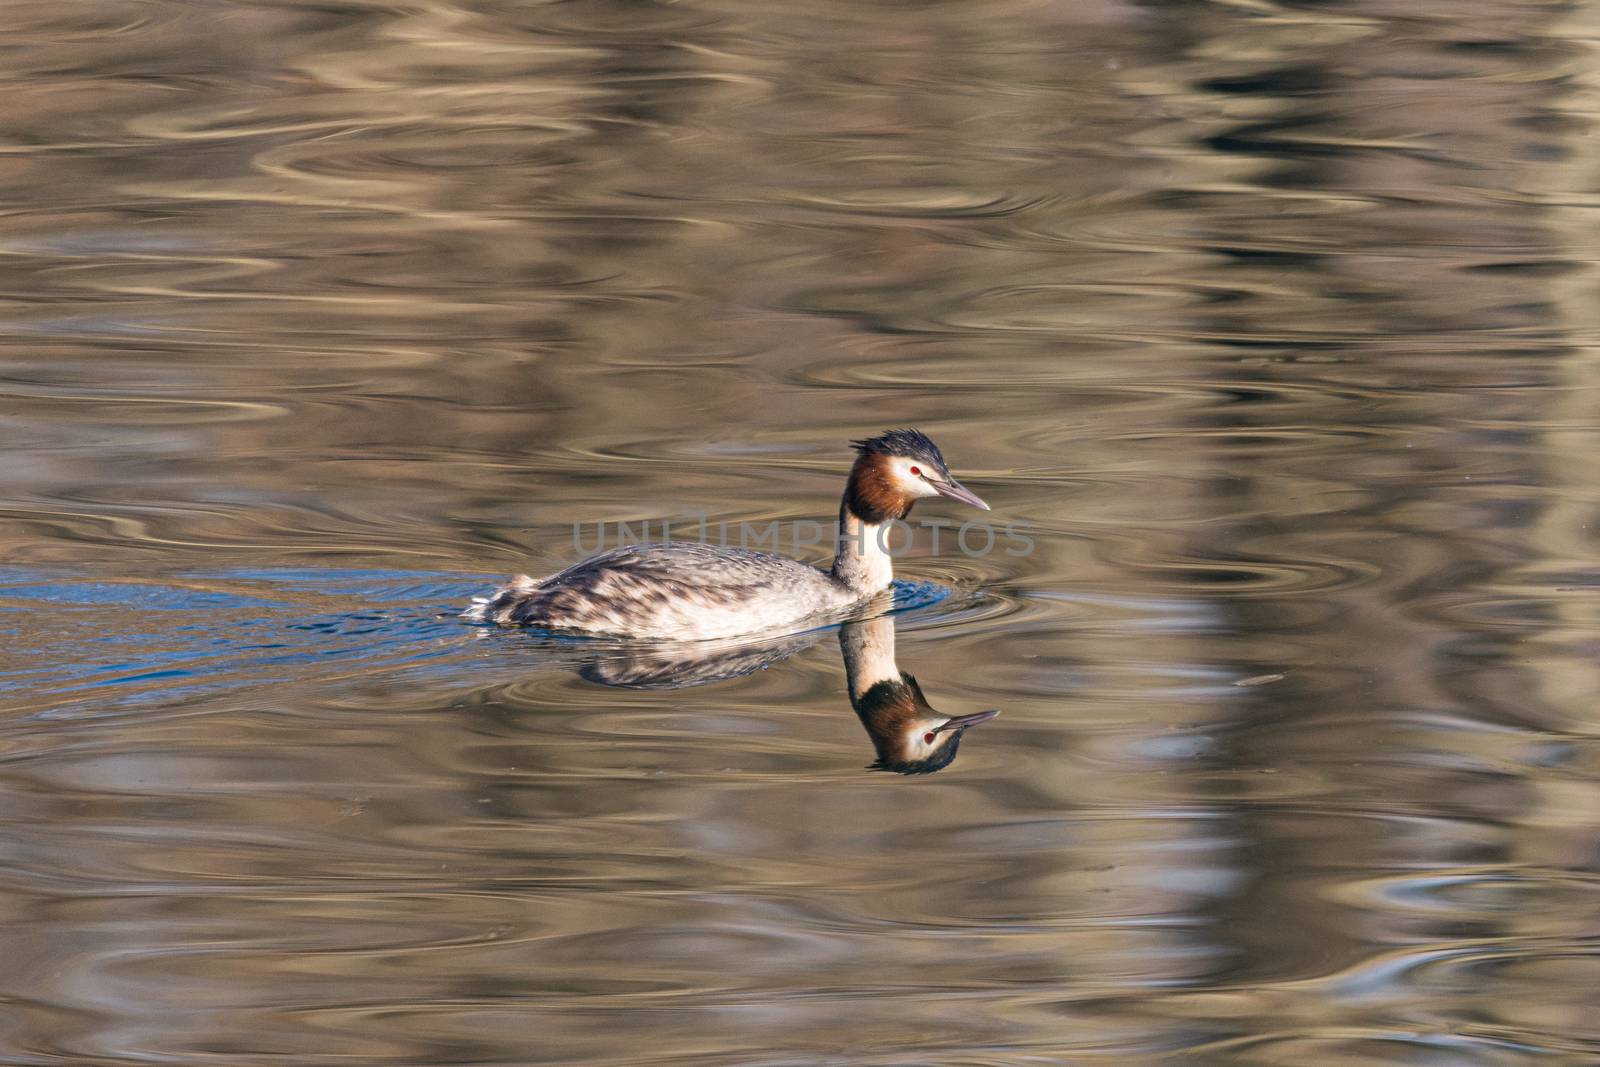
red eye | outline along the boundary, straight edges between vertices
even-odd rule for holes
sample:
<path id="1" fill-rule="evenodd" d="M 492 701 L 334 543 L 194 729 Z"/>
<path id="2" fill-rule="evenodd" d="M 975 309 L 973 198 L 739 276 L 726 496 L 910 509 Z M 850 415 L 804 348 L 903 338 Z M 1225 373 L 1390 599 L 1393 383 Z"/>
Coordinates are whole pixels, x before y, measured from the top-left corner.
<path id="1" fill-rule="evenodd" d="M 910 469 L 910 473 L 914 476 L 920 476 L 922 472 L 918 466 L 911 466 Z"/>
<path id="2" fill-rule="evenodd" d="M 924 744 L 932 744 L 934 741 L 936 736 L 936 732 L 931 731 L 924 734 Z"/>

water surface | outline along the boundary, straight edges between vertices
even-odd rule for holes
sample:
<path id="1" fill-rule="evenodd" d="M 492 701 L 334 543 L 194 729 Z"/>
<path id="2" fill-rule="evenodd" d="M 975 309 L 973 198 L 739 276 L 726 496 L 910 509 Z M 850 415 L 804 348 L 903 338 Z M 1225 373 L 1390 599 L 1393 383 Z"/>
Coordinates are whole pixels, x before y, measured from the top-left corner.
<path id="1" fill-rule="evenodd" d="M 10 4 L 0 156 L 0 426 L 0 843 L 0 1063 L 33 1064 L 1138 1065 L 1581 1065 L 1600 1061 L 1594 905 L 1600 862 L 1596 238 L 1597 19 L 1589 3 L 831 2 L 99 2 Z M 1000 707 L 938 775 L 876 773 L 830 631 L 704 687 L 609 686 L 599 651 L 464 625 L 454 611 L 501 576 L 571 563 L 574 522 L 829 520 L 853 438 L 898 424 L 922 427 L 1001 519 L 1030 525 L 1035 552 L 971 557 L 923 541 L 900 575 L 947 590 L 896 615 L 898 662 L 950 714 Z"/>

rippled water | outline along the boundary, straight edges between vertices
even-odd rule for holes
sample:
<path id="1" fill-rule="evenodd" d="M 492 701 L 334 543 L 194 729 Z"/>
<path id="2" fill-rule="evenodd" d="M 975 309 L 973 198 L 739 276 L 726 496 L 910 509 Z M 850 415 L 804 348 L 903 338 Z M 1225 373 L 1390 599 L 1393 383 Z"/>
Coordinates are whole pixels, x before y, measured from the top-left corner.
<path id="1" fill-rule="evenodd" d="M 1600 897 L 1600 473 L 1598 17 L 1593 4 L 1508 0 L 1192 3 L 1108 0 L 782 4 L 116 0 L 55 4 L 8 4 L 1 160 L 0 815 L 0 1063 L 782 1065 L 1262 1064 L 1573 1065 L 1600 1063 Z M 619 648 L 467 626 L 453 612 L 501 576 L 570 563 L 573 523 L 708 516 L 713 523 L 831 518 L 851 438 L 896 424 L 925 428 L 1000 519 L 1032 526 L 1031 556 L 920 550 L 903 562 L 897 661 L 947 714 L 1001 708 L 935 776 L 875 773 L 832 630 L 745 650 L 671 689 L 678 666 Z"/>

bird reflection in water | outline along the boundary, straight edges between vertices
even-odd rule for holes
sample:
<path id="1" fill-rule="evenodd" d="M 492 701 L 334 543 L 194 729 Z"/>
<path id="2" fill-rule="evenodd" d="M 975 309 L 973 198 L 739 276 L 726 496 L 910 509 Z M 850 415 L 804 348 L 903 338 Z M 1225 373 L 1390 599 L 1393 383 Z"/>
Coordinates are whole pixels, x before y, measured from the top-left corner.
<path id="1" fill-rule="evenodd" d="M 878 758 L 872 767 L 909 775 L 937 772 L 950 764 L 956 756 L 962 736 L 969 729 L 1000 714 L 996 709 L 960 716 L 948 716 L 934 709 L 927 701 L 914 677 L 899 670 L 895 656 L 895 631 L 892 617 L 882 617 L 844 624 L 838 635 L 844 658 L 851 703 L 872 740 Z"/>
<path id="2" fill-rule="evenodd" d="M 930 706 L 914 676 L 901 672 L 896 661 L 894 619 L 888 615 L 844 623 L 837 633 L 845 665 L 850 702 L 871 739 L 877 758 L 870 768 L 910 775 L 937 772 L 953 762 L 965 731 L 1000 714 L 994 710 L 950 717 Z M 741 676 L 773 665 L 816 643 L 827 631 L 817 630 L 762 642 L 716 645 L 707 642 L 630 645 L 595 650 L 579 670 L 582 677 L 598 684 L 624 688 L 660 690 L 689 688 Z"/>

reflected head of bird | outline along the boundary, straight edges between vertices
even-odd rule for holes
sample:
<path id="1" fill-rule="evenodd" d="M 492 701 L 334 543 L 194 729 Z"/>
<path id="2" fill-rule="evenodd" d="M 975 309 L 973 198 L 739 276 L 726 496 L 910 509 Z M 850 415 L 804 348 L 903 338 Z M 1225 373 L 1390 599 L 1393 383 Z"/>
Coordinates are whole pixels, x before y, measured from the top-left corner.
<path id="1" fill-rule="evenodd" d="M 915 678 L 907 673 L 896 678 L 878 681 L 851 702 L 871 738 L 878 758 L 870 767 L 902 774 L 924 774 L 941 770 L 954 760 L 964 731 L 999 715 L 997 709 L 953 717 L 942 714 L 928 704 Z"/>

